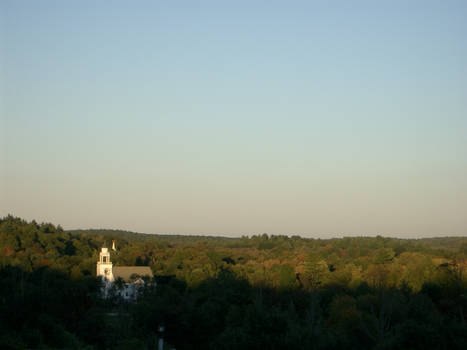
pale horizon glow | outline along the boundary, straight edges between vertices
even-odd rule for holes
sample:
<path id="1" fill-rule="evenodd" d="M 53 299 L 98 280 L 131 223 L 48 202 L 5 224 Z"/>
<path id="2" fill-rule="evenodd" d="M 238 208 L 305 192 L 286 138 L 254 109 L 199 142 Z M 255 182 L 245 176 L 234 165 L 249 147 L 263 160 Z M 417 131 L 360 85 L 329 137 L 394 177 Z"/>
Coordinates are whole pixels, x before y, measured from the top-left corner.
<path id="1" fill-rule="evenodd" d="M 379 235 L 406 238 L 467 235 L 467 2 L 459 0 L 437 1 L 269 1 L 201 2 L 116 1 L 108 2 L 16 1 L 8 0 L 0 2 L 0 217 L 10 214 L 29 220 L 51 222 L 67 229 L 108 228 L 150 233 L 242 236 L 266 233 L 313 237 L 372 236 Z"/>

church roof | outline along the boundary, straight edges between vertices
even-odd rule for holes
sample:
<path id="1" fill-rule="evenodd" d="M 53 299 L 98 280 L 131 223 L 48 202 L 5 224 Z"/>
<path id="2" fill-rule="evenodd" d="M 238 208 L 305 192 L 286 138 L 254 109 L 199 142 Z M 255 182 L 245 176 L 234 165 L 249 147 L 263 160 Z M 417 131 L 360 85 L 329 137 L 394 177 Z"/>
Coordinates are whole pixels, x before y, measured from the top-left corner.
<path id="1" fill-rule="evenodd" d="M 139 277 L 147 276 L 151 278 L 153 277 L 153 274 L 151 269 L 147 266 L 114 266 L 112 270 L 112 272 L 114 279 L 116 279 L 120 278 L 124 281 L 129 283 L 132 279 L 132 275 L 137 275 Z"/>

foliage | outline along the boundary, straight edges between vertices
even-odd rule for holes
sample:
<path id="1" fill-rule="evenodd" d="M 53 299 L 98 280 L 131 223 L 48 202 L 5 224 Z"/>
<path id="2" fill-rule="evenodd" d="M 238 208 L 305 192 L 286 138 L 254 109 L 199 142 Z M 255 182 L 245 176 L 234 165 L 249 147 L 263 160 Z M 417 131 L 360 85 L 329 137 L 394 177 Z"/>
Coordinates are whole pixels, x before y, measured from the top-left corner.
<path id="1" fill-rule="evenodd" d="M 165 326 L 164 339 L 178 349 L 390 349 L 394 348 L 457 349 L 467 348 L 466 238 L 410 240 L 361 237 L 326 240 L 264 235 L 238 238 L 147 235 L 111 230 L 64 231 L 61 227 L 46 223 L 40 224 L 9 216 L 0 221 L 0 349 L 46 348 L 105 349 L 152 349 L 156 347 L 160 324 Z M 105 299 L 100 298 L 101 282 L 95 276 L 95 267 L 100 247 L 111 244 L 112 239 L 117 242 L 117 251 L 112 253 L 112 263 L 119 265 L 149 265 L 155 274 L 154 283 L 145 285 L 136 303 L 128 304 L 121 301 L 116 292 L 115 298 Z"/>

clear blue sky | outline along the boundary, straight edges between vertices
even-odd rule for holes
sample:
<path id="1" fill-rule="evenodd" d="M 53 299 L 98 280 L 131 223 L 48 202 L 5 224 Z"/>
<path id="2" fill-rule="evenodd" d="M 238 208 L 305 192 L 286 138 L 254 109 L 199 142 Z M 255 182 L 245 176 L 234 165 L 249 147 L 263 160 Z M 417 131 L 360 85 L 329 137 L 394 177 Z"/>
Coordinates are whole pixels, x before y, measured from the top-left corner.
<path id="1" fill-rule="evenodd" d="M 1 153 L 0 216 L 11 214 L 39 221 L 49 221 L 67 228 L 116 228 L 155 233 L 222 234 L 299 234 L 304 236 L 381 235 L 404 237 L 467 234 L 467 1 L 111 1 L 5 1 L 0 2 L 1 39 L 0 112 Z"/>

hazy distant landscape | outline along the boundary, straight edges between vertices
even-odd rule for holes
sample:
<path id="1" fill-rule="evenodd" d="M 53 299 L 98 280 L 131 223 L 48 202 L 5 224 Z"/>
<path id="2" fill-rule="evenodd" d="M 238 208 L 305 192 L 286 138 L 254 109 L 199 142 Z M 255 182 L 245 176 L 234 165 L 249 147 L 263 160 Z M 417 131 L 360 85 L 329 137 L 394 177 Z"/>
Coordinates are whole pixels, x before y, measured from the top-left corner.
<path id="1" fill-rule="evenodd" d="M 467 0 L 389 0 L 280 1 L 246 0 L 110 1 L 0 0 L 0 349 L 171 350 L 278 349 L 467 350 Z"/>

